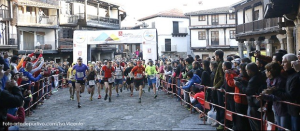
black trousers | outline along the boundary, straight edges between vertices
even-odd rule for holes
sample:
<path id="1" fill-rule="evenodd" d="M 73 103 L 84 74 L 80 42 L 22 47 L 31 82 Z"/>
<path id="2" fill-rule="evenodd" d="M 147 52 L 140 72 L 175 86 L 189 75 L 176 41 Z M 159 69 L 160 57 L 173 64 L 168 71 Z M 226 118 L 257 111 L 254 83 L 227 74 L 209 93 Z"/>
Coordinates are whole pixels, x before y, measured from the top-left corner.
<path id="1" fill-rule="evenodd" d="M 217 121 L 221 122 L 219 123 L 224 123 L 224 120 L 225 110 L 221 108 L 217 107 L 216 108 L 217 112 L 216 117 Z M 222 92 L 217 91 L 217 95 L 218 103 L 219 106 L 225 107 L 224 102 L 225 102 L 224 99 L 224 93 Z"/>
<path id="2" fill-rule="evenodd" d="M 249 118 L 238 116 L 240 115 L 236 115 L 234 122 L 235 120 L 235 129 L 233 130 L 251 130 L 250 125 L 248 119 Z M 235 111 L 240 114 L 247 115 L 247 112 L 248 106 L 244 104 L 235 103 Z"/>

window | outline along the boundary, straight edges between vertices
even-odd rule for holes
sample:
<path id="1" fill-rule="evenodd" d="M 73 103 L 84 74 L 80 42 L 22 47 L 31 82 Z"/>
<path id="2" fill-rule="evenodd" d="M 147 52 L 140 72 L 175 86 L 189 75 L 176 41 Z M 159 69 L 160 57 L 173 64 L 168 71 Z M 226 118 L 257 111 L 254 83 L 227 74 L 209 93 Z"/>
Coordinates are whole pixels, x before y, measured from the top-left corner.
<path id="1" fill-rule="evenodd" d="M 254 11 L 254 20 L 253 21 L 260 19 L 259 18 L 259 10 L 255 10 L 257 11 Z"/>
<path id="2" fill-rule="evenodd" d="M 38 41 L 40 45 L 44 45 L 45 44 L 44 41 L 44 36 L 41 32 L 40 34 L 37 34 L 37 43 Z"/>
<path id="3" fill-rule="evenodd" d="M 205 21 L 206 20 L 206 16 L 204 15 L 200 15 L 199 17 L 198 15 L 199 21 Z"/>
<path id="4" fill-rule="evenodd" d="M 201 40 L 205 40 L 206 38 L 206 32 L 204 31 L 198 31 L 198 39 Z"/>
<path id="5" fill-rule="evenodd" d="M 171 39 L 165 39 L 165 51 L 171 51 Z"/>
<path id="6" fill-rule="evenodd" d="M 219 45 L 219 31 L 211 31 L 211 44 L 212 46 L 217 45 Z"/>
<path id="7" fill-rule="evenodd" d="M 219 19 L 218 15 L 214 15 L 210 16 L 212 17 L 212 25 L 218 25 Z"/>
<path id="8" fill-rule="evenodd" d="M 235 30 L 230 30 L 230 39 L 235 39 Z"/>
<path id="9" fill-rule="evenodd" d="M 202 60 L 208 59 L 206 58 L 210 56 L 207 54 L 202 54 Z"/>
<path id="10" fill-rule="evenodd" d="M 179 25 L 178 21 L 173 21 L 173 33 L 179 33 Z"/>
<path id="11" fill-rule="evenodd" d="M 233 13 L 229 14 L 229 19 L 235 19 L 235 15 L 236 14 Z"/>

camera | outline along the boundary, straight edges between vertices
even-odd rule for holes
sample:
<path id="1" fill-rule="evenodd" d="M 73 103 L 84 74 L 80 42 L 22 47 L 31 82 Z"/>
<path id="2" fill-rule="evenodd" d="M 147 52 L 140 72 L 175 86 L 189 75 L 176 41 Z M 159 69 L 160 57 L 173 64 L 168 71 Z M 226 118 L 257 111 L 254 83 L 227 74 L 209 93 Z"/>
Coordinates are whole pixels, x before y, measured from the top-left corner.
<path id="1" fill-rule="evenodd" d="M 256 52 L 255 51 L 251 51 L 249 54 L 249 56 L 253 57 L 252 56 L 254 57 Z"/>

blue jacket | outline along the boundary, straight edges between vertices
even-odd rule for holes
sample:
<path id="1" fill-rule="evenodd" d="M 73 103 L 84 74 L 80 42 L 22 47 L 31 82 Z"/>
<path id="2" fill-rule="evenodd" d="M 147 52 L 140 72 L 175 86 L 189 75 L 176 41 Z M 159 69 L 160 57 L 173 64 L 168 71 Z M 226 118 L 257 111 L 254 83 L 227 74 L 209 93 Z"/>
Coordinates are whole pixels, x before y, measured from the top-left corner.
<path id="1" fill-rule="evenodd" d="M 38 75 L 38 76 L 34 78 L 32 74 L 32 73 L 25 71 L 25 69 L 23 68 L 21 68 L 20 71 L 21 72 L 24 74 L 22 75 L 26 77 L 30 80 L 26 81 L 22 81 L 22 84 L 31 83 L 32 81 L 35 82 L 41 79 L 42 75 Z"/>
<path id="2" fill-rule="evenodd" d="M 191 87 L 193 84 L 194 86 L 194 83 L 200 84 L 201 83 L 201 79 L 198 75 L 194 74 L 193 73 L 193 77 L 188 81 L 187 85 L 183 86 L 182 89 L 187 89 Z"/>

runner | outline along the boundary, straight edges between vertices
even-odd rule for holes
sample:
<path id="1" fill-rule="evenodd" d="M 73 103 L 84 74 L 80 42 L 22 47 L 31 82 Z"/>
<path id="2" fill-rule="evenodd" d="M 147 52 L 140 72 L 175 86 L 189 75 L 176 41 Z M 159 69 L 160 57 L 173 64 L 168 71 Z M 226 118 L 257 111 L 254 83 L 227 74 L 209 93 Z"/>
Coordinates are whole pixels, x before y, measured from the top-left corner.
<path id="1" fill-rule="evenodd" d="M 98 81 L 97 80 L 98 94 L 98 99 L 102 99 L 101 98 L 100 90 L 103 89 L 104 82 L 103 84 L 101 83 L 102 81 L 101 82 L 102 78 L 101 76 L 104 76 L 100 74 L 102 67 L 101 66 L 101 62 L 100 62 L 98 63 L 97 64 L 95 68 Z"/>
<path id="2" fill-rule="evenodd" d="M 147 66 L 145 70 L 148 80 L 148 84 L 149 88 L 148 86 L 148 91 L 150 91 L 150 86 L 152 85 L 154 93 L 154 98 L 155 98 L 157 97 L 155 85 L 156 85 L 156 76 L 157 74 L 156 67 L 157 66 L 153 65 L 153 61 L 151 59 L 149 62 L 149 66 Z"/>
<path id="3" fill-rule="evenodd" d="M 76 72 L 76 70 L 73 70 L 73 68 L 75 64 L 76 63 L 71 63 L 73 64 L 69 67 L 67 75 L 68 80 L 69 84 L 70 98 L 70 100 L 76 100 L 74 99 L 75 89 L 75 79 L 74 79 Z"/>
<path id="4" fill-rule="evenodd" d="M 81 107 L 80 102 L 80 93 L 83 93 L 85 88 L 86 72 L 87 70 L 88 72 L 88 67 L 84 64 L 82 63 L 82 59 L 80 56 L 77 60 L 77 63 L 74 67 L 73 65 L 73 70 L 71 71 L 76 70 L 76 74 L 75 77 L 76 81 L 75 85 L 76 91 L 76 95 L 78 104 L 78 108 L 80 108 Z"/>
<path id="5" fill-rule="evenodd" d="M 116 64 L 115 71 L 115 85 L 116 87 L 117 97 L 119 97 L 118 89 L 120 88 L 120 92 L 122 92 L 122 87 L 124 72 L 123 71 L 123 67 L 120 66 L 120 62 L 116 62 L 117 66 Z"/>
<path id="6" fill-rule="evenodd" d="M 135 86 L 138 87 L 139 87 L 139 101 L 137 102 L 141 103 L 141 99 L 143 87 L 144 82 L 143 78 L 145 69 L 142 65 L 141 61 L 138 61 L 137 64 L 137 66 L 136 66 L 132 69 L 131 74 L 134 74 L 134 78 Z"/>
<path id="7" fill-rule="evenodd" d="M 145 86 L 146 82 L 147 84 L 147 80 L 146 76 L 143 76 L 143 89 Z M 146 66 L 145 60 L 142 60 L 142 65 L 145 69 L 147 65 Z M 144 88 L 143 90 L 143 93 L 145 93 Z M 150 90 L 149 91 L 150 93 Z"/>
<path id="8" fill-rule="evenodd" d="M 131 98 L 133 95 L 133 91 L 134 85 L 133 84 L 134 80 L 133 75 L 130 74 L 130 73 L 133 68 L 134 67 L 133 62 L 129 62 L 129 67 L 126 68 L 124 72 L 124 76 L 126 76 L 126 80 L 127 86 L 131 91 L 131 96 L 130 94 Z"/>
<path id="9" fill-rule="evenodd" d="M 91 65 L 89 71 L 88 72 L 87 79 L 89 87 L 88 89 L 88 93 L 91 94 L 90 99 L 91 102 L 93 99 L 92 100 L 95 88 L 95 84 L 96 72 L 94 69 L 94 65 Z"/>
<path id="10" fill-rule="evenodd" d="M 113 74 L 113 73 L 115 70 L 113 66 L 112 68 L 112 63 L 113 62 L 109 61 L 107 66 L 103 66 L 102 69 L 103 72 L 104 70 L 104 78 L 103 80 L 105 84 L 106 89 L 105 90 L 106 94 L 104 100 L 107 100 L 108 95 L 107 94 L 109 89 L 109 102 L 111 102 L 112 86 L 114 82 L 113 77 L 112 78 Z"/>

